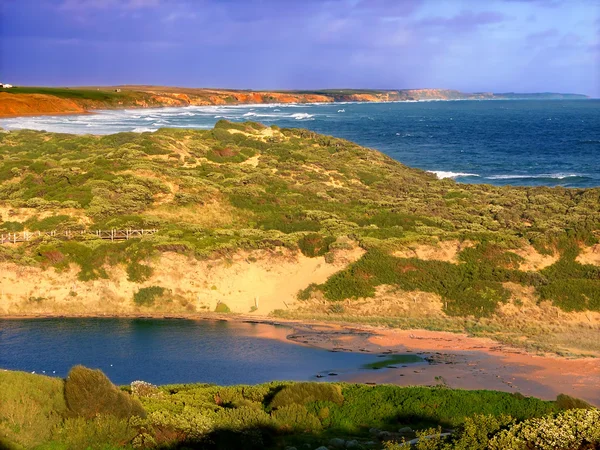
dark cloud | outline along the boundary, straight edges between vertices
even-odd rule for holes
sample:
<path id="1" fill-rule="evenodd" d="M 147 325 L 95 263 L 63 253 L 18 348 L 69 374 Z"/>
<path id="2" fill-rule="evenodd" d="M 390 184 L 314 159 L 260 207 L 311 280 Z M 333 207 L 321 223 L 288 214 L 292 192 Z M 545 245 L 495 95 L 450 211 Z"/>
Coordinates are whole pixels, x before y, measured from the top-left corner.
<path id="1" fill-rule="evenodd" d="M 593 90 L 593 83 L 588 82 L 599 63 L 589 56 L 595 42 L 590 36 L 590 30 L 596 30 L 600 21 L 596 6 L 584 0 L 549 7 L 549 2 L 529 0 L 457 0 L 449 3 L 439 0 L 0 0 L 0 74 L 3 79 L 30 84 L 77 84 L 148 83 L 197 86 L 224 86 L 244 88 L 401 87 L 445 87 L 469 90 L 518 90 L 526 81 L 539 84 L 539 90 L 548 90 L 545 84 L 550 77 L 569 91 Z M 552 75 L 555 67 L 569 64 L 572 74 Z M 585 24 L 575 30 L 573 16 Z"/>

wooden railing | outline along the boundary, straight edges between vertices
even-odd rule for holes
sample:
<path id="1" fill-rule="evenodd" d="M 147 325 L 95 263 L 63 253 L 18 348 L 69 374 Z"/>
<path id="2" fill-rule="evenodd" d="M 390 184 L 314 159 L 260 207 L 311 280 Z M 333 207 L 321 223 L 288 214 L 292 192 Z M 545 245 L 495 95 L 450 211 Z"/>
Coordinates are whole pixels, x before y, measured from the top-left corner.
<path id="1" fill-rule="evenodd" d="M 158 229 L 127 229 L 123 230 L 114 229 L 110 230 L 99 230 L 93 231 L 89 230 L 77 231 L 65 231 L 61 232 L 55 231 L 47 231 L 27 232 L 27 231 L 3 234 L 0 234 L 0 244 L 27 242 L 41 237 L 48 236 L 66 239 L 71 239 L 78 236 L 85 236 L 88 238 L 94 238 L 113 241 L 118 240 L 128 240 L 134 238 L 140 238 L 145 235 L 151 235 L 156 233 Z"/>

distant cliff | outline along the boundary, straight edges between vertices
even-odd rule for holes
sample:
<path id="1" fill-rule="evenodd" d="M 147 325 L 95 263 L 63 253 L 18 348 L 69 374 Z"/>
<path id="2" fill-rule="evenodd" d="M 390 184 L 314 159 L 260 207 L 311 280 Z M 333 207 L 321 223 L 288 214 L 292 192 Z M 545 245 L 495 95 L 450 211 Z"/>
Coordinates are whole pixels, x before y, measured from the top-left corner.
<path id="1" fill-rule="evenodd" d="M 434 89 L 374 90 L 337 89 L 314 91 L 264 91 L 209 89 L 145 86 L 117 86 L 111 87 L 57 88 L 33 87 L 19 87 L 7 89 L 0 89 L 0 116 L 40 115 L 45 114 L 72 114 L 101 109 L 111 109 L 203 105 L 249 104 L 264 103 L 317 103 L 340 102 L 372 102 L 480 99 L 484 100 L 501 99 L 587 99 L 585 95 L 548 93 L 530 94 L 502 93 L 464 93 L 456 90 Z"/>

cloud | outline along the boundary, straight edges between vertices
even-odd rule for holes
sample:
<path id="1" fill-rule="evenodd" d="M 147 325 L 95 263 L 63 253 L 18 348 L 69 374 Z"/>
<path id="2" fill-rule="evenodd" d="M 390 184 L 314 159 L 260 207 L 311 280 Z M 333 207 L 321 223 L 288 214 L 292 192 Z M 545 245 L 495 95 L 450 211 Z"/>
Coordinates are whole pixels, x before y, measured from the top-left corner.
<path id="1" fill-rule="evenodd" d="M 475 13 L 468 11 L 462 11 L 462 12 L 452 17 L 447 18 L 443 17 L 434 17 L 421 20 L 417 23 L 418 26 L 427 27 L 435 27 L 451 29 L 457 31 L 463 30 L 464 31 L 472 30 L 484 25 L 499 23 L 507 19 L 505 15 L 499 12 L 493 11 L 487 11 Z"/>
<path id="2" fill-rule="evenodd" d="M 161 4 L 161 0 L 63 0 L 59 7 L 59 9 L 67 11 L 88 11 L 102 9 L 128 10 L 130 11 L 149 8 L 156 8 Z"/>

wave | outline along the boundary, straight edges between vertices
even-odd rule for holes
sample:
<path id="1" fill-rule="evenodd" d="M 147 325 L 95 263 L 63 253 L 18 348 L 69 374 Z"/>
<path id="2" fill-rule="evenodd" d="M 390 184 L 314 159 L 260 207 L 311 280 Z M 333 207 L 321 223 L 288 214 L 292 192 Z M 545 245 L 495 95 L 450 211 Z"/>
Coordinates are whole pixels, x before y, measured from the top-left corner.
<path id="1" fill-rule="evenodd" d="M 481 175 L 470 173 L 459 172 L 443 171 L 429 171 L 427 172 L 435 174 L 439 179 L 449 178 L 466 177 L 478 177 Z"/>
<path id="2" fill-rule="evenodd" d="M 532 174 L 524 175 L 519 174 L 511 175 L 492 175 L 485 177 L 486 179 L 497 180 L 522 179 L 555 179 L 578 178 L 585 176 L 580 174 L 558 173 L 553 174 L 538 174 L 536 175 Z"/>
<path id="3" fill-rule="evenodd" d="M 137 127 L 132 130 L 132 131 L 137 133 L 150 132 L 154 132 L 158 130 L 158 128 L 139 127 Z"/>
<path id="4" fill-rule="evenodd" d="M 298 120 L 312 120 L 314 117 L 314 115 L 307 113 L 295 113 L 290 116 L 290 117 L 295 119 Z"/>

